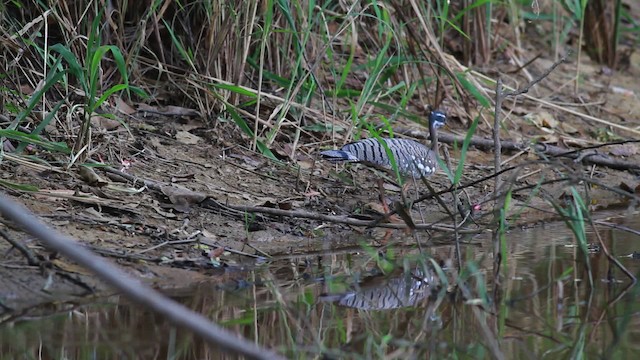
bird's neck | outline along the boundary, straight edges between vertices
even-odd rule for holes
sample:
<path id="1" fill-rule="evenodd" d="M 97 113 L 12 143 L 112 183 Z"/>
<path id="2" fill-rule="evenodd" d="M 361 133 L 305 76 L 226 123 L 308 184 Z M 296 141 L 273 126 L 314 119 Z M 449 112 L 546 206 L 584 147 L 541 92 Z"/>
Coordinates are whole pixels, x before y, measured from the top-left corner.
<path id="1" fill-rule="evenodd" d="M 431 146 L 431 150 L 436 154 L 437 154 L 439 149 L 438 148 L 439 146 L 438 141 L 437 130 L 435 126 L 431 126 L 430 128 Z"/>

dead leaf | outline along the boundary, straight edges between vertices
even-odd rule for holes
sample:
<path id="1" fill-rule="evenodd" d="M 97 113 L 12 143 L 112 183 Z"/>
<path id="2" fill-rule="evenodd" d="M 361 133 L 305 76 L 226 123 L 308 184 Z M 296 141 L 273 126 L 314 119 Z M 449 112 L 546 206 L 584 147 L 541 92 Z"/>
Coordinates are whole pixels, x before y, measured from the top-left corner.
<path id="1" fill-rule="evenodd" d="M 515 106 L 512 102 L 506 101 L 503 104 L 506 109 L 508 109 L 515 115 L 523 116 L 529 113 L 530 110 L 524 107 L 523 107 L 516 105 Z M 475 114 L 470 114 L 472 118 L 476 118 L 473 116 L 476 116 L 480 113 L 477 111 L 475 111 Z"/>
<path id="2" fill-rule="evenodd" d="M 90 185 L 99 186 L 103 186 L 109 183 L 100 177 L 93 168 L 85 166 L 81 166 L 78 168 L 78 172 L 82 180 Z"/>
<path id="3" fill-rule="evenodd" d="M 216 235 L 208 230 L 203 228 L 202 231 L 202 235 L 204 238 L 205 239 L 201 239 L 201 242 L 205 243 L 205 244 L 209 242 L 214 243 L 218 240 L 216 240 L 217 236 Z"/>
<path id="4" fill-rule="evenodd" d="M 274 154 L 279 159 L 287 159 L 291 158 L 292 152 L 292 146 L 289 144 L 284 144 L 284 147 L 282 144 L 276 143 L 271 148 L 271 149 Z"/>
<path id="5" fill-rule="evenodd" d="M 263 205 L 259 205 L 262 207 L 269 208 L 276 208 L 277 206 L 277 204 L 269 200 L 266 201 L 261 204 Z"/>
<path id="6" fill-rule="evenodd" d="M 532 113 L 524 116 L 525 119 L 529 121 L 537 127 L 544 130 L 544 128 L 549 129 L 553 129 L 558 126 L 558 122 L 551 113 L 544 111 L 536 113 Z"/>
<path id="7" fill-rule="evenodd" d="M 630 193 L 634 194 L 634 189 L 631 188 L 627 183 L 623 182 L 622 181 L 619 185 L 619 188 L 624 191 Z"/>
<path id="8" fill-rule="evenodd" d="M 151 106 L 147 104 L 139 104 L 138 109 L 140 111 L 150 112 L 167 116 L 199 116 L 200 114 L 197 110 L 176 106 L 157 107 Z"/>
<path id="9" fill-rule="evenodd" d="M 629 144 L 624 144 L 614 145 L 610 146 L 610 154 L 616 156 L 627 157 L 638 154 L 638 148 L 636 144 L 628 143 Z"/>
<path id="10" fill-rule="evenodd" d="M 195 180 L 195 174 L 191 173 L 187 173 L 183 174 L 177 174 L 171 177 L 171 183 L 184 182 L 193 181 L 194 178 Z"/>
<path id="11" fill-rule="evenodd" d="M 630 97 L 634 97 L 634 95 L 635 95 L 633 90 L 627 89 L 619 86 L 611 85 L 610 87 L 611 91 L 615 94 L 620 94 L 624 96 Z"/>
<path id="12" fill-rule="evenodd" d="M 58 268 L 66 272 L 83 275 L 88 276 L 92 275 L 92 273 L 81 266 L 76 264 L 64 261 L 60 259 L 55 259 L 50 262 Z"/>
<path id="13" fill-rule="evenodd" d="M 386 214 L 387 212 L 384 207 L 380 202 L 369 202 L 364 205 L 364 209 L 379 214 Z"/>
<path id="14" fill-rule="evenodd" d="M 272 243 L 276 241 L 278 241 L 277 240 L 274 234 L 268 231 L 265 231 L 261 229 L 254 232 L 256 233 L 252 235 L 251 241 L 252 243 L 257 242 L 265 242 Z"/>
<path id="15" fill-rule="evenodd" d="M 249 156 L 234 153 L 229 155 L 229 157 L 243 160 L 245 163 L 255 168 L 257 168 L 263 165 L 264 163 L 261 159 L 253 158 Z"/>
<path id="16" fill-rule="evenodd" d="M 151 137 L 148 139 L 149 143 L 152 147 L 152 148 L 156 150 L 161 149 L 163 148 L 163 144 L 161 142 L 159 137 L 154 137 L 156 136 L 152 137 Z"/>
<path id="17" fill-rule="evenodd" d="M 181 212 L 188 213 L 191 209 L 192 205 L 198 204 L 206 199 L 207 195 L 202 193 L 191 191 L 191 190 L 175 186 L 163 186 L 162 189 L 163 194 L 167 196 L 173 205 L 174 209 Z"/>
<path id="18" fill-rule="evenodd" d="M 560 123 L 560 128 L 566 133 L 570 134 L 574 134 L 579 133 L 579 130 L 573 126 L 565 122 L 561 122 L 563 123 Z"/>
<path id="19" fill-rule="evenodd" d="M 2 142 L 2 147 L 5 152 L 14 152 L 16 148 L 13 145 L 9 140 L 4 140 L 3 144 Z"/>
<path id="20" fill-rule="evenodd" d="M 31 96 L 35 91 L 34 88 L 29 85 L 24 84 L 20 86 L 20 90 L 22 94 Z"/>
<path id="21" fill-rule="evenodd" d="M 280 111 L 284 106 L 284 104 L 278 104 L 273 110 L 269 116 L 268 120 L 267 121 L 268 123 L 272 123 L 276 117 L 277 117 L 280 112 Z"/>
<path id="22" fill-rule="evenodd" d="M 116 104 L 115 109 L 121 113 L 126 115 L 130 115 L 136 113 L 137 111 L 123 100 L 119 97 L 116 97 L 115 102 Z"/>
<path id="23" fill-rule="evenodd" d="M 543 115 L 545 115 L 542 120 L 542 125 L 547 128 L 554 129 L 558 126 L 558 121 L 549 113 L 543 113 Z"/>
<path id="24" fill-rule="evenodd" d="M 151 125 L 153 124 L 143 123 L 139 123 L 135 126 L 141 130 L 147 131 L 150 132 L 156 132 L 158 131 L 158 127 Z"/>
<path id="25" fill-rule="evenodd" d="M 108 219 L 110 218 L 105 217 L 103 213 L 98 212 L 95 208 L 91 207 L 87 208 L 85 208 L 82 212 L 84 216 L 86 216 L 91 219 L 98 222 L 107 223 L 112 220 Z"/>
<path id="26" fill-rule="evenodd" d="M 190 145 L 194 145 L 200 142 L 201 138 L 186 131 L 178 131 L 175 136 L 177 141 L 183 144 Z"/>
<path id="27" fill-rule="evenodd" d="M 138 204 L 134 203 L 125 203 L 124 201 L 106 198 L 101 198 L 92 194 L 79 193 L 78 191 L 68 190 L 41 190 L 36 193 L 33 193 L 35 197 L 46 197 L 50 199 L 64 199 L 77 202 L 81 204 L 92 206 L 97 206 L 101 208 L 107 208 L 121 212 L 137 216 L 139 213 Z"/>
<path id="28" fill-rule="evenodd" d="M 93 115 L 91 119 L 91 124 L 95 127 L 104 129 L 108 131 L 113 130 L 121 126 L 122 125 L 119 121 L 101 116 L 97 115 Z"/>
<path id="29" fill-rule="evenodd" d="M 45 198 L 50 201 L 54 201 L 58 199 L 64 199 L 73 198 L 75 191 L 66 189 L 54 190 L 56 189 L 49 190 L 45 189 L 41 189 L 41 190 L 33 194 L 35 198 Z"/>
<path id="30" fill-rule="evenodd" d="M 541 142 L 548 144 L 554 144 L 559 142 L 559 138 L 558 136 L 549 134 L 550 135 L 544 135 L 536 137 L 536 141 Z M 548 129 L 545 131 L 549 131 Z"/>
<path id="31" fill-rule="evenodd" d="M 385 182 L 383 186 L 384 189 L 388 191 L 399 192 L 401 192 L 401 188 L 393 184 Z"/>
<path id="32" fill-rule="evenodd" d="M 278 205 L 279 208 L 283 210 L 291 210 L 293 208 L 293 204 L 290 202 L 279 202 Z"/>
<path id="33" fill-rule="evenodd" d="M 166 218 L 172 219 L 177 217 L 177 215 L 171 212 L 166 211 L 159 206 L 155 204 L 151 205 L 148 205 L 152 208 L 160 215 Z"/>
<path id="34" fill-rule="evenodd" d="M 181 116 L 191 116 L 196 117 L 200 115 L 200 112 L 194 109 L 170 105 L 163 108 L 164 112 L 165 111 L 164 115 Z"/>
<path id="35" fill-rule="evenodd" d="M 214 258 L 217 259 L 224 254 L 224 249 L 223 247 L 219 247 L 209 252 L 209 254 L 208 254 L 210 258 Z"/>
<path id="36" fill-rule="evenodd" d="M 314 167 L 315 161 L 313 160 L 298 160 L 296 163 L 301 169 L 308 170 Z"/>
<path id="37" fill-rule="evenodd" d="M 138 111 L 145 111 L 157 113 L 160 113 L 157 107 L 149 105 L 144 103 L 140 103 L 139 105 L 138 103 Z"/>

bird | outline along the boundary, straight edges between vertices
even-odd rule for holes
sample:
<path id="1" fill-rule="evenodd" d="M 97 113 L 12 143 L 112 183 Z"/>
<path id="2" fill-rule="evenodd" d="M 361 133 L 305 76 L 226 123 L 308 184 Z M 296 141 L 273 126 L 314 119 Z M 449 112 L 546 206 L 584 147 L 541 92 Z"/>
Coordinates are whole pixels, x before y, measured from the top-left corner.
<path id="1" fill-rule="evenodd" d="M 446 113 L 434 109 L 429 116 L 429 131 L 431 139 L 431 144 L 430 148 L 415 140 L 392 138 L 381 138 L 386 144 L 394 158 L 400 175 L 405 177 L 420 178 L 434 174 L 438 168 L 437 156 L 438 152 L 438 142 L 437 129 L 445 125 L 446 119 Z M 319 152 L 322 158 L 331 162 L 348 162 L 361 163 L 371 167 L 392 170 L 392 163 L 385 148 L 377 138 L 368 138 L 347 144 L 336 150 L 327 150 Z"/>
<path id="2" fill-rule="evenodd" d="M 405 307 L 416 307 L 420 302 L 434 294 L 439 288 L 440 284 L 439 279 L 431 269 L 423 269 L 418 267 L 413 271 L 406 273 L 395 273 L 388 277 L 384 276 L 373 276 L 365 279 L 353 289 L 342 293 L 326 294 L 321 294 L 319 300 L 323 302 L 334 302 L 339 306 L 368 310 L 387 310 Z"/>

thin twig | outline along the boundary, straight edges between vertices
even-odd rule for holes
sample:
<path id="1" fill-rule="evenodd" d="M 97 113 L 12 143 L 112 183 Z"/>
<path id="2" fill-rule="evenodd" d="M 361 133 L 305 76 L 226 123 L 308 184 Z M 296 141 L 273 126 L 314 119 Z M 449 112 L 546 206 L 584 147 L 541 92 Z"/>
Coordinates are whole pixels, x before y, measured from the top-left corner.
<path id="1" fill-rule="evenodd" d="M 502 102 L 505 96 L 502 90 L 502 79 L 500 76 L 497 78 L 496 91 L 496 97 L 494 119 L 493 130 L 493 145 L 495 149 L 494 154 L 494 167 L 495 179 L 494 192 L 498 192 L 501 187 L 501 178 L 500 174 L 501 166 L 501 151 L 500 131 L 501 119 L 500 115 L 502 106 Z"/>
<path id="2" fill-rule="evenodd" d="M 10 243 L 14 247 L 26 258 L 29 265 L 34 266 L 39 266 L 40 262 L 30 249 L 29 249 L 21 243 L 17 241 L 12 239 L 12 238 L 7 232 L 0 228 L 0 236 L 4 237 L 6 241 Z"/>
<path id="3" fill-rule="evenodd" d="M 619 231 L 625 231 L 630 233 L 636 235 L 640 236 L 640 231 L 626 226 L 601 220 L 594 220 L 594 223 L 598 225 L 606 226 Z"/>
<path id="4" fill-rule="evenodd" d="M 510 92 L 504 93 L 504 98 L 514 96 L 525 94 L 534 86 L 548 76 L 552 72 L 562 63 L 566 62 L 567 56 L 571 56 L 571 51 L 568 51 L 567 55 L 566 55 L 557 61 L 552 64 L 545 72 L 538 77 L 533 80 L 521 89 L 515 90 Z"/>
<path id="5" fill-rule="evenodd" d="M 458 231 L 458 226 L 455 226 L 454 229 L 455 249 L 456 261 L 458 268 L 458 272 L 462 271 L 462 257 L 460 245 L 460 235 Z M 457 188 L 458 182 L 456 182 L 452 193 L 453 197 L 454 204 L 454 208 L 460 210 L 460 200 L 458 197 L 458 190 Z M 450 156 L 448 151 L 446 147 L 443 147 L 443 150 L 446 164 L 449 169 L 453 169 Z M 454 224 L 457 224 L 457 218 L 455 210 L 451 216 Z M 461 213 L 462 219 L 460 225 L 463 225 L 467 218 Z M 433 188 L 428 189 L 432 192 L 434 192 Z M 426 180 L 422 180 L 426 183 Z"/>
<path id="6" fill-rule="evenodd" d="M 608 260 L 620 269 L 632 282 L 634 285 L 637 281 L 637 278 L 623 265 L 613 256 L 611 254 L 608 249 L 605 242 L 602 238 L 597 230 L 596 225 L 592 218 L 589 216 L 587 220 L 591 226 L 597 238 L 599 243 L 602 250 L 605 254 Z"/>

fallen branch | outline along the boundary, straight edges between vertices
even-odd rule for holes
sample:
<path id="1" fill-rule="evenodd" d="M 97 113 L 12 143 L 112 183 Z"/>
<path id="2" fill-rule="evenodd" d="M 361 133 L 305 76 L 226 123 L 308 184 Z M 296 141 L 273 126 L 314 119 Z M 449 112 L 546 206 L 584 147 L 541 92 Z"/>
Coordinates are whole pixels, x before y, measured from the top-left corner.
<path id="1" fill-rule="evenodd" d="M 202 204 L 204 207 L 216 210 L 220 208 L 230 208 L 234 210 L 249 213 L 259 213 L 277 216 L 308 219 L 355 226 L 388 228 L 395 229 L 405 229 L 409 227 L 404 223 L 379 223 L 379 219 L 369 220 L 363 220 L 352 218 L 348 216 L 327 215 L 303 210 L 286 210 L 257 206 L 231 205 L 221 203 L 211 198 L 207 198 Z M 415 224 L 415 229 L 420 230 L 435 230 L 447 232 L 454 232 L 453 226 L 425 224 Z M 483 231 L 479 229 L 469 229 L 465 230 L 459 229 L 459 233 L 477 233 Z"/>
<path id="2" fill-rule="evenodd" d="M 640 170 L 640 163 L 636 162 L 631 162 L 613 159 L 604 154 L 598 153 L 582 154 L 588 150 L 606 146 L 627 143 L 639 143 L 640 140 L 626 140 L 621 142 L 602 144 L 592 147 L 567 151 L 568 150 L 557 146 L 539 143 L 527 144 L 501 140 L 501 151 L 523 151 L 532 150 L 541 155 L 546 155 L 550 157 L 564 157 L 576 160 L 580 160 L 584 165 L 595 165 L 602 166 L 617 170 L 624 170 L 629 171 L 636 170 Z M 494 148 L 494 144 L 493 140 L 473 136 L 470 144 L 478 148 L 486 150 L 490 150 Z M 438 134 L 438 140 L 443 143 L 452 144 L 456 142 L 460 144 L 464 141 L 464 137 L 448 134 Z"/>
<path id="3" fill-rule="evenodd" d="M 258 346 L 252 342 L 238 336 L 215 324 L 205 317 L 166 297 L 149 287 L 133 279 L 126 273 L 116 266 L 81 246 L 74 240 L 55 231 L 38 219 L 26 209 L 4 195 L 0 195 L 0 214 L 7 219 L 12 221 L 26 232 L 42 241 L 48 248 L 61 253 L 93 272 L 101 279 L 121 292 L 128 298 L 161 314 L 175 324 L 190 330 L 204 339 L 227 351 L 245 356 L 252 359 L 282 359 L 279 355 L 269 350 Z"/>

